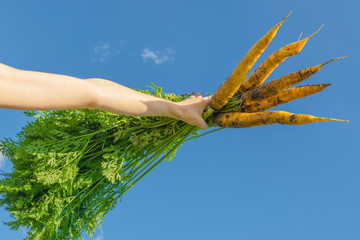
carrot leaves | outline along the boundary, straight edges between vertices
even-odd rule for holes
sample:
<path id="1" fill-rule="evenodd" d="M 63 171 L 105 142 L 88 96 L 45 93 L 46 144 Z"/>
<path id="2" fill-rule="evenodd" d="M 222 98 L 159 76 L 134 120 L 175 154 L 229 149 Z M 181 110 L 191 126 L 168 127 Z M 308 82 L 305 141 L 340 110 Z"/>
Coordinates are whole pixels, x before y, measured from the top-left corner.
<path id="1" fill-rule="evenodd" d="M 122 198 L 123 194 L 161 162 L 171 160 L 182 143 L 198 132 L 198 128 L 177 120 L 164 117 L 141 117 L 123 116 L 96 109 L 82 109 L 80 110 L 33 111 L 24 111 L 25 116 L 32 118 L 17 135 L 16 139 L 8 138 L 0 141 L 0 149 L 13 165 L 13 171 L 9 173 L 3 173 L 0 182 L 0 206 L 4 206 L 9 212 L 13 220 L 6 223 L 11 229 L 17 230 L 21 227 L 29 230 L 27 239 L 80 239 L 84 230 L 90 237 L 102 222 L 107 212 L 113 209 Z M 149 88 L 154 96 L 174 101 L 181 101 L 186 97 L 173 94 L 165 94 L 160 87 L 153 84 Z M 149 90 L 141 92 L 150 94 Z"/>

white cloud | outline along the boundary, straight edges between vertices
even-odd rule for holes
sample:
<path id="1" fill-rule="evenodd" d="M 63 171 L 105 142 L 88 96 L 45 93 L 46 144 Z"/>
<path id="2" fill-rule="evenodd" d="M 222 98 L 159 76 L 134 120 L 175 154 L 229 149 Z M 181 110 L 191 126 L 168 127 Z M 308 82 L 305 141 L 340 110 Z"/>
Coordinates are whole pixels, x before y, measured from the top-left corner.
<path id="1" fill-rule="evenodd" d="M 119 54 L 121 47 L 122 49 L 123 41 L 119 41 L 112 43 L 108 42 L 99 44 L 98 45 L 94 47 L 93 52 L 94 57 L 92 58 L 92 62 L 103 62 L 107 60 L 112 56 Z"/>
<path id="2" fill-rule="evenodd" d="M 100 235 L 98 236 L 93 240 L 104 240 L 104 239 L 103 235 Z"/>
<path id="3" fill-rule="evenodd" d="M 1 151 L 0 153 L 0 167 L 1 169 L 4 165 L 5 167 L 5 157 L 2 153 Z"/>
<path id="4" fill-rule="evenodd" d="M 144 48 L 146 49 L 143 49 L 143 53 L 141 55 L 145 62 L 148 59 L 152 60 L 156 63 L 154 64 L 159 64 L 170 61 L 174 61 L 175 59 L 174 54 L 175 56 L 175 50 L 170 48 L 165 49 L 167 50 L 159 51 L 153 51 L 148 48 Z"/>

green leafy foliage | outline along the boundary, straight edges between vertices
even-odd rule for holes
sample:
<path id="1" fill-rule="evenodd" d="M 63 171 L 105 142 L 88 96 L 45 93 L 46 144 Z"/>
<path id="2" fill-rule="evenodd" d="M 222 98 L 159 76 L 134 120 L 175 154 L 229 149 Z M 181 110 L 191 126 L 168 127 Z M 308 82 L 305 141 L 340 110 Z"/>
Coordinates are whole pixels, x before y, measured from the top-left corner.
<path id="1" fill-rule="evenodd" d="M 10 138 L 0 141 L 0 149 L 13 165 L 13 171 L 9 173 L 1 173 L 3 177 L 0 181 L 0 206 L 4 206 L 14 220 L 6 223 L 13 230 L 23 227 L 29 230 L 27 239 L 79 239 L 84 230 L 90 237 L 102 222 L 107 212 L 113 209 L 124 193 L 162 161 L 171 160 L 174 156 L 176 151 L 184 141 L 200 136 L 197 127 L 191 126 L 181 121 L 164 117 L 143 117 L 123 116 L 96 109 L 91 110 L 82 109 L 80 110 L 34 111 L 24 111 L 25 115 L 33 118 L 16 136 L 16 140 Z M 165 94 L 159 86 L 151 85 L 152 95 L 172 101 L 182 101 L 185 97 L 172 94 Z M 149 91 L 138 90 L 149 95 Z"/>

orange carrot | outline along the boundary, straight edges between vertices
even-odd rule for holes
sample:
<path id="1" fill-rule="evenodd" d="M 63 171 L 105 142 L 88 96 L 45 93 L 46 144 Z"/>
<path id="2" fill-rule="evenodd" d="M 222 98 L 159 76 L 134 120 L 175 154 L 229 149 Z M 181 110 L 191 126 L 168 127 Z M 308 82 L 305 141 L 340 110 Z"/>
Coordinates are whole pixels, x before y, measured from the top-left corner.
<path id="1" fill-rule="evenodd" d="M 335 60 L 341 59 L 345 57 L 338 57 L 340 58 L 335 58 L 323 63 L 322 64 L 307 68 L 289 74 L 269 82 L 263 84 L 244 93 L 241 98 L 244 105 L 248 105 L 276 94 L 306 79 L 318 71 L 325 65 Z"/>
<path id="2" fill-rule="evenodd" d="M 321 28 L 306 38 L 302 40 L 289 44 L 281 48 L 273 53 L 265 60 L 260 64 L 260 66 L 247 77 L 245 79 L 236 93 L 243 93 L 253 88 L 258 86 L 263 83 L 275 68 L 288 57 L 292 56 L 300 52 L 310 37 L 317 33 Z"/>
<path id="3" fill-rule="evenodd" d="M 222 127 L 231 128 L 243 128 L 259 126 L 264 125 L 268 125 L 277 123 L 289 125 L 298 125 L 324 121 L 348 121 L 346 120 L 341 120 L 330 118 L 325 118 L 317 117 L 309 115 L 301 114 L 295 114 L 283 111 L 272 111 L 268 112 L 244 113 L 237 112 L 229 113 L 223 113 L 219 114 L 215 119 L 215 123 Z"/>
<path id="4" fill-rule="evenodd" d="M 306 97 L 321 91 L 327 87 L 332 84 L 318 84 L 314 85 L 309 85 L 301 86 L 285 90 L 285 91 L 279 93 L 279 94 L 269 97 L 258 102 L 256 102 L 250 105 L 243 105 L 240 109 L 241 112 L 260 112 L 274 107 L 294 100 L 300 98 Z"/>
<path id="5" fill-rule="evenodd" d="M 214 109 L 219 109 L 223 107 L 235 93 L 238 89 L 245 78 L 247 74 L 259 57 L 267 47 L 276 34 L 277 31 L 281 25 L 291 12 L 284 18 L 284 19 L 275 26 L 254 44 L 251 48 L 245 55 L 233 71 L 215 92 L 212 97 L 210 102 L 210 106 Z"/>

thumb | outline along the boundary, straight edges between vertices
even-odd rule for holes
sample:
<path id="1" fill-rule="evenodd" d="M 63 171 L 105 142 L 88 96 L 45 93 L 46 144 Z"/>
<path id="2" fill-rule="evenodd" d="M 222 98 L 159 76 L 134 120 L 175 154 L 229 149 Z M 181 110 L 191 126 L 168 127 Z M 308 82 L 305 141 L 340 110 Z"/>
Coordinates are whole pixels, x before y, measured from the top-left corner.
<path id="1" fill-rule="evenodd" d="M 208 126 L 206 122 L 203 118 L 200 118 L 199 123 L 200 124 L 196 124 L 203 130 L 207 130 Z"/>
<path id="2" fill-rule="evenodd" d="M 200 114 L 199 125 L 198 125 L 202 130 L 206 130 L 208 127 L 207 123 L 206 122 L 202 117 L 202 114 L 204 110 L 209 104 L 211 97 L 212 96 L 207 96 L 209 97 L 204 97 L 202 100 L 203 105 L 202 103 L 202 108 Z"/>

